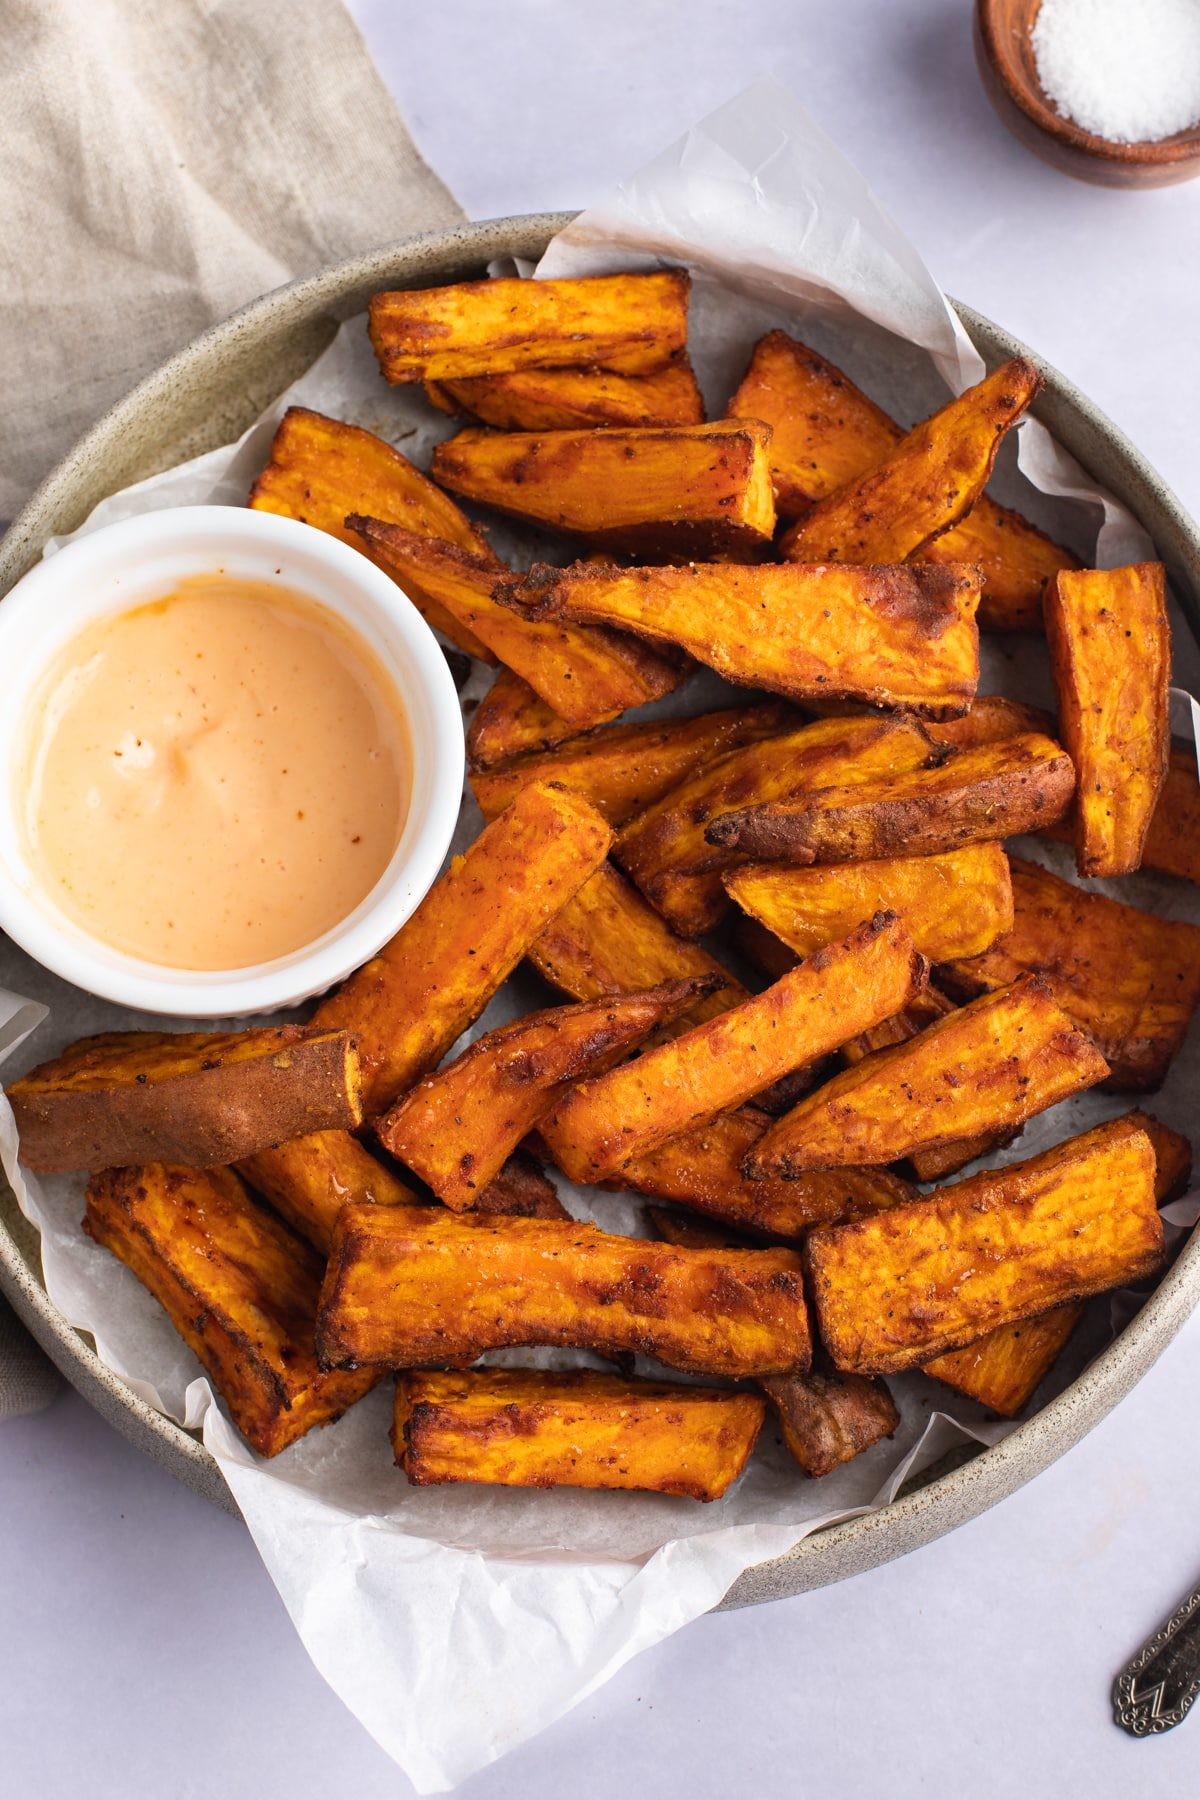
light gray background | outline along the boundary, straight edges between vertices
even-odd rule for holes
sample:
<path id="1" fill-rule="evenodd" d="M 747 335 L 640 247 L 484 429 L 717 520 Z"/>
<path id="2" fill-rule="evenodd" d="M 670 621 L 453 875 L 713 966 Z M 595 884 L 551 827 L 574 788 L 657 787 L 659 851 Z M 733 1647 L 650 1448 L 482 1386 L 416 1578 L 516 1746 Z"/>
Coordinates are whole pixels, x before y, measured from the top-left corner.
<path id="1" fill-rule="evenodd" d="M 699 1622 L 636 1662 L 565 1721 L 458 1791 L 470 1800 L 764 1795 L 765 1800 L 907 1800 L 942 1792 L 978 1800 L 1191 1795 L 1200 1790 L 1200 1723 L 1136 1744 L 1109 1724 L 1107 1692 L 1113 1671 L 1200 1575 L 1200 1319 L 1123 1406 L 1063 1462 L 993 1513 L 896 1565 L 816 1595 Z M 1200 489 L 1194 337 L 1200 270 L 1200 185 L 1138 196 L 1087 189 L 1047 170 L 1008 139 L 983 100 L 970 55 L 970 0 L 454 0 L 351 0 L 356 14 L 421 148 L 473 217 L 584 204 L 745 83 L 768 70 L 789 85 L 868 178 L 948 290 L 1002 322 L 1064 370 L 1125 429 L 1194 509 Z M 405 1797 L 412 1791 L 311 1668 L 241 1526 L 174 1485 L 68 1393 L 45 1415 L 0 1426 L 0 1745 L 0 1795 L 121 1800 Z"/>

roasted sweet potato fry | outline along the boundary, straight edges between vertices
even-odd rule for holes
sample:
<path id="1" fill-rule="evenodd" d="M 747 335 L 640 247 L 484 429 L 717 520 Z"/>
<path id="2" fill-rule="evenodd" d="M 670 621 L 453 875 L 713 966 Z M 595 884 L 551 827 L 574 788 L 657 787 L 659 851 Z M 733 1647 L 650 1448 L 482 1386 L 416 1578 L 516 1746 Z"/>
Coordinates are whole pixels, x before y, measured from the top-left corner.
<path id="1" fill-rule="evenodd" d="M 79 1041 L 57 1058 L 36 1067 L 6 1089 L 20 1134 L 22 1161 L 41 1172 L 109 1168 L 140 1161 L 169 1160 L 203 1167 L 221 1164 L 305 1132 L 358 1126 L 362 1117 L 358 1056 L 352 1038 L 344 1031 L 290 1025 L 222 1033 L 113 1032 Z"/>
<path id="2" fill-rule="evenodd" d="M 317 1010 L 321 1023 L 353 1030 L 360 1043 L 367 1114 L 378 1112 L 440 1060 L 560 908 L 602 864 L 612 837 L 606 824 L 587 802 L 563 790 L 531 785 L 475 841 L 465 855 L 452 863 L 394 939 Z"/>
<path id="3" fill-rule="evenodd" d="M 879 910 L 894 910 L 903 920 L 918 951 L 934 963 L 984 951 L 1013 924 L 1013 905 L 1007 858 L 997 844 L 978 844 L 940 855 L 896 858 L 802 869 L 753 864 L 724 873 L 725 890 L 742 909 L 758 919 L 800 957 L 848 934 L 855 924 Z"/>
<path id="4" fill-rule="evenodd" d="M 225 1168 L 203 1171 L 153 1164 L 108 1170 L 93 1176 L 88 1188 L 83 1230 L 122 1260 L 163 1307 L 177 1331 L 205 1366 L 243 1437 L 264 1457 L 274 1456 L 314 1426 L 331 1422 L 373 1385 L 374 1373 L 322 1373 L 313 1353 L 313 1334 L 320 1279 L 320 1261 L 310 1248 L 254 1202 L 237 1176 Z"/>
<path id="5" fill-rule="evenodd" d="M 256 480 L 249 496 L 250 507 L 301 520 L 340 539 L 366 555 L 371 553 L 358 536 L 344 525 L 348 514 L 366 514 L 421 536 L 438 539 L 483 558 L 492 569 L 503 568 L 483 537 L 454 502 L 391 446 L 366 430 L 300 407 L 287 410 L 273 440 L 270 460 Z M 487 646 L 438 602 L 412 583 L 405 590 L 430 624 L 471 655 L 489 663 L 496 660 Z"/>
<path id="6" fill-rule="evenodd" d="M 565 747 L 510 763 L 502 769 L 474 774 L 470 783 L 485 819 L 496 816 L 529 781 L 555 782 L 585 796 L 611 824 L 618 827 L 677 788 L 696 768 L 738 749 L 779 735 L 796 719 L 790 708 L 779 703 L 729 709 L 689 719 L 612 726 Z"/>
<path id="7" fill-rule="evenodd" d="M 999 695 L 976 695 L 969 711 L 957 719 L 929 724 L 926 728 L 931 738 L 959 749 L 969 749 L 1029 734 L 1037 734 L 1057 740 L 1057 723 L 1053 715 L 1043 709 Z"/>
<path id="8" fill-rule="evenodd" d="M 925 966 L 895 915 L 880 913 L 839 944 L 829 946 L 755 998 L 612 1071 L 573 1088 L 542 1124 L 542 1133 L 560 1167 L 573 1181 L 603 1180 L 667 1141 L 741 1104 L 790 1071 L 828 1053 L 857 1032 L 898 1010 L 925 979 Z"/>
<path id="9" fill-rule="evenodd" d="M 1077 865 L 1083 876 L 1104 877 L 1134 872 L 1141 864 L 1146 835 L 1166 777 L 1170 745 L 1169 706 L 1171 647 L 1162 564 L 1146 563 L 1110 570 L 1063 571 L 1046 591 L 1045 626 L 1058 699 L 1061 736 L 1079 774 L 1074 818 Z"/>
<path id="10" fill-rule="evenodd" d="M 852 862 L 910 854 L 929 856 L 1034 830 L 1061 819 L 1069 806 L 1075 789 L 1075 770 L 1068 755 L 1049 739 L 1030 734 L 961 751 L 935 766 L 909 771 L 872 784 L 828 788 L 793 801 L 766 804 L 721 815 L 708 824 L 705 835 L 711 844 L 758 858 L 801 865 Z"/>
<path id="11" fill-rule="evenodd" d="M 1084 1310 L 1080 1303 L 1071 1303 L 1040 1316 L 1002 1327 L 960 1350 L 950 1352 L 925 1365 L 923 1371 L 1005 1417 L 1015 1416 L 1027 1403 L 1059 1355 Z M 1159 1207 L 1184 1191 L 1191 1176 L 1191 1149 L 1186 1139 L 1146 1113 L 1132 1112 L 1123 1123 L 1134 1123 L 1149 1136 L 1156 1156 L 1155 1195 Z"/>
<path id="12" fill-rule="evenodd" d="M 772 1404 L 788 1451 L 807 1475 L 815 1479 L 830 1472 L 893 1433 L 901 1419 L 885 1384 L 878 1379 L 813 1368 L 806 1373 L 764 1377 L 757 1384 Z M 721 1247 L 722 1231 L 652 1207 L 652 1221 L 666 1241 L 684 1247 Z"/>
<path id="13" fill-rule="evenodd" d="M 685 1012 L 718 978 L 699 977 L 643 991 L 534 1012 L 483 1036 L 446 1067 L 426 1077 L 400 1099 L 376 1125 L 378 1139 L 389 1152 L 415 1171 L 448 1207 L 459 1211 L 473 1207 L 475 1196 L 497 1176 L 506 1159 L 573 1082 L 608 1069 L 660 1027 Z"/>
<path id="14" fill-rule="evenodd" d="M 771 460 L 779 513 L 785 521 L 802 517 L 811 507 L 886 460 L 901 442 L 904 431 L 835 366 L 778 330 L 759 341 L 744 381 L 727 408 L 729 416 L 757 417 L 772 426 Z M 1076 559 L 1015 512 L 998 505 L 984 493 L 958 525 L 938 538 L 921 553 L 929 560 L 975 563 L 984 571 L 979 614 L 980 627 L 996 630 L 1040 630 L 1043 590 L 1059 569 L 1077 567 Z"/>
<path id="15" fill-rule="evenodd" d="M 896 1015 L 856 1037 L 843 1047 L 840 1054 L 847 1064 L 853 1066 L 875 1053 L 909 1041 L 926 1028 L 955 1010 L 955 1003 L 931 983 Z M 939 1182 L 968 1164 L 1006 1145 L 1019 1135 L 1022 1128 L 985 1131 L 941 1146 L 911 1152 L 907 1159 L 917 1180 L 923 1182 Z"/>
<path id="16" fill-rule="evenodd" d="M 418 1205 L 418 1197 L 354 1137 L 344 1131 L 330 1131 L 303 1137 L 272 1150 L 239 1160 L 235 1171 L 280 1214 L 284 1222 L 325 1256 L 328 1250 L 336 1217 L 342 1206 L 351 1201 L 364 1204 Z"/>
<path id="17" fill-rule="evenodd" d="M 738 1376 L 807 1368 L 810 1343 L 799 1256 L 791 1250 L 683 1251 L 643 1240 L 613 1236 L 587 1224 L 512 1218 L 500 1220 L 427 1208 L 414 1209 L 347 1206 L 339 1216 L 322 1293 L 315 1339 L 322 1366 L 412 1367 L 467 1358 L 504 1346 L 537 1344 L 589 1349 L 608 1355 L 635 1351 L 682 1370 Z"/>
<path id="18" fill-rule="evenodd" d="M 815 1172 L 798 1180 L 748 1180 L 741 1172 L 742 1163 L 773 1123 L 768 1114 L 748 1105 L 680 1135 L 626 1164 L 616 1179 L 620 1186 L 679 1205 L 734 1228 L 797 1243 L 816 1224 L 838 1222 L 916 1198 L 916 1189 L 899 1177 L 884 1170 L 845 1168 Z"/>
<path id="19" fill-rule="evenodd" d="M 463 1481 L 509 1486 L 647 1490 L 707 1501 L 719 1498 L 742 1472 L 762 1424 L 766 1407 L 758 1395 L 739 1390 L 628 1381 L 602 1373 L 489 1369 L 466 1372 L 413 1372 L 402 1376 L 397 1386 L 393 1441 L 397 1462 L 415 1485 Z"/>
<path id="20" fill-rule="evenodd" d="M 1009 987 L 951 1012 L 910 1040 L 862 1060 L 798 1103 L 748 1154 L 743 1171 L 752 1178 L 764 1175 L 788 1177 L 823 1168 L 884 1165 L 921 1151 L 941 1148 L 980 1133 L 1011 1130 L 1054 1104 L 1105 1079 L 1109 1067 L 1091 1042 L 1054 1003 L 1048 983 L 1027 975 Z"/>
<path id="21" fill-rule="evenodd" d="M 574 430 L 607 427 L 650 428 L 703 423 L 703 401 L 689 362 L 683 355 L 661 369 L 648 375 L 629 376 L 598 368 L 549 368 L 445 382 L 426 392 L 438 408 L 495 428 L 522 431 Z"/>
<path id="22" fill-rule="evenodd" d="M 961 520 L 984 491 L 1002 437 L 1032 403 L 1042 383 L 1034 364 L 1023 358 L 1014 358 L 913 429 L 885 458 L 817 504 L 784 534 L 780 546 L 787 558 L 801 563 L 897 563 L 913 556 Z"/>
<path id="23" fill-rule="evenodd" d="M 472 771 L 491 769 L 517 757 L 545 752 L 578 736 L 579 728 L 560 716 L 523 678 L 503 666 L 472 716 L 466 739 L 468 766 Z"/>
<path id="24" fill-rule="evenodd" d="M 611 719 L 623 711 L 672 692 L 683 677 L 677 665 L 618 632 L 524 620 L 490 597 L 497 573 L 493 564 L 443 543 L 437 543 L 371 519 L 352 514 L 347 519 L 377 561 L 402 585 L 417 584 L 485 640 L 501 660 L 523 677 L 558 715 L 581 731 Z"/>
<path id="25" fill-rule="evenodd" d="M 433 289 L 380 292 L 369 303 L 369 333 L 383 372 L 389 382 L 450 381 L 538 368 L 605 368 L 632 375 L 648 374 L 667 365 L 686 345 L 689 276 L 681 270 L 547 281 L 512 278 L 466 282 Z"/>
<path id="26" fill-rule="evenodd" d="M 968 1179 L 917 1202 L 844 1225 L 819 1228 L 808 1240 L 805 1252 L 821 1336 L 837 1368 L 857 1373 L 889 1373 L 957 1349 L 992 1330 L 1153 1273 L 1163 1258 L 1163 1233 L 1155 1202 L 1155 1154 L 1148 1135 L 1135 1124 L 1119 1119 L 1031 1159 Z"/>
<path id="27" fill-rule="evenodd" d="M 958 996 L 979 994 L 1010 984 L 1025 970 L 1035 971 L 1048 979 L 1058 1005 L 1094 1042 L 1110 1065 L 1109 1089 L 1146 1091 L 1159 1086 L 1182 1043 L 1200 996 L 1200 928 L 1185 922 L 1169 921 L 1072 886 L 1039 866 L 1011 859 L 1015 914 L 1013 929 L 981 956 L 944 965 L 939 974 L 940 983 Z"/>
<path id="28" fill-rule="evenodd" d="M 607 625 L 683 650 L 734 682 L 766 689 L 801 702 L 841 699 L 912 711 L 931 718 L 952 717 L 968 708 L 978 680 L 977 581 L 974 570 L 922 564 L 911 568 L 770 565 L 747 567 L 724 563 L 623 570 L 578 564 L 562 571 L 537 564 L 525 578 L 504 578 L 493 591 L 526 618 Z"/>
<path id="29" fill-rule="evenodd" d="M 748 998 L 748 992 L 707 951 L 674 935 L 659 916 L 609 863 L 603 864 L 566 904 L 527 951 L 528 958 L 548 983 L 579 1000 L 592 1000 L 608 994 L 656 986 L 663 982 L 708 976 L 718 977 L 721 983 L 694 1005 L 686 1016 L 693 1024 L 715 1017 Z"/>
<path id="30" fill-rule="evenodd" d="M 794 798 L 837 783 L 866 782 L 924 766 L 944 753 L 932 748 L 923 728 L 908 718 L 867 716 L 824 720 L 767 740 L 709 764 L 623 828 L 615 856 L 654 905 L 680 934 L 697 937 L 717 925 L 730 907 L 720 871 L 731 860 L 727 852 L 708 843 L 704 830 L 709 819 L 732 808 Z M 856 916 L 855 924 L 876 909 L 870 908 Z"/>
<path id="31" fill-rule="evenodd" d="M 776 523 L 767 451 L 770 430 L 752 420 L 665 428 L 515 433 L 468 429 L 434 449 L 433 477 L 450 490 L 524 520 L 580 536 L 603 548 L 671 559 L 738 553 L 747 559 L 769 547 Z"/>

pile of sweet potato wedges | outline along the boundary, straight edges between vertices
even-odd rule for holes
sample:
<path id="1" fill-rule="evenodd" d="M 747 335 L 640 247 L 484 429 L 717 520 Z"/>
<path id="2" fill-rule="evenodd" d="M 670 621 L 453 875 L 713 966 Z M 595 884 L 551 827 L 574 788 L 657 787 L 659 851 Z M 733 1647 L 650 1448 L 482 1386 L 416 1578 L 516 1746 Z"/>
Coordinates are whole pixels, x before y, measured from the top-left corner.
<path id="1" fill-rule="evenodd" d="M 467 733 L 472 785 L 485 825 L 393 940 L 298 1027 L 182 1036 L 131 1034 L 82 1043 L 9 1088 L 30 1167 L 90 1169 L 85 1229 L 132 1267 L 201 1358 L 250 1444 L 270 1456 L 396 1371 L 394 1453 L 411 1481 L 643 1488 L 711 1500 L 738 1477 L 770 1408 L 800 1470 L 821 1476 L 893 1432 L 899 1415 L 882 1377 L 917 1368 L 1004 1416 L 1026 1406 L 1093 1295 L 1153 1275 L 1165 1256 L 1159 1205 L 1188 1182 L 1190 1145 L 1146 1113 L 1130 1111 L 1023 1161 L 947 1179 L 1010 1142 L 1030 1118 L 1091 1087 L 1138 1094 L 1160 1086 L 1200 999 L 1200 927 L 1156 917 L 1005 854 L 1006 838 L 1069 836 L 1084 878 L 1152 870 L 1200 881 L 1200 800 L 1194 766 L 1168 733 L 1169 631 L 1160 565 L 1093 571 L 984 492 L 1000 441 L 1038 393 L 1037 369 L 1017 358 L 907 433 L 819 355 L 777 330 L 760 341 L 723 417 L 707 421 L 687 354 L 688 276 L 671 270 L 551 283 L 501 279 L 375 296 L 369 328 L 382 373 L 465 422 L 434 454 L 430 477 L 360 426 L 291 409 L 250 502 L 338 535 L 392 575 L 446 640 L 497 671 Z M 1057 718 L 979 689 L 979 630 L 1043 631 L 1059 700 Z M 519 572 L 503 565 L 476 521 L 492 509 L 565 536 L 581 560 Z M 571 1217 L 546 1170 L 593 1188 L 646 1195 L 652 1237 L 625 1237 Z M 523 960 L 559 1000 L 452 1049 Z M 614 723 L 682 686 L 699 663 L 743 689 L 717 712 Z M 488 1368 L 483 1352 L 535 1344 L 610 1358 L 613 1372 Z"/>

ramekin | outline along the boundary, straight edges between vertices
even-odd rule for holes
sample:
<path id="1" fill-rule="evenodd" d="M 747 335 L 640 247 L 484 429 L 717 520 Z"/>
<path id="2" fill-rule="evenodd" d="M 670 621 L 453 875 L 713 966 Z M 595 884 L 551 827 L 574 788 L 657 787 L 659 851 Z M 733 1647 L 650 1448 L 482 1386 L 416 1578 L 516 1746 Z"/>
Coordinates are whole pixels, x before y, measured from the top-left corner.
<path id="1" fill-rule="evenodd" d="M 86 533 L 33 568 L 0 603 L 0 670 L 5 700 L 0 712 L 0 927 L 42 965 L 84 990 L 129 1008 L 190 1018 L 242 1016 L 292 1006 L 327 990 L 373 956 L 409 918 L 436 878 L 453 834 L 462 796 L 464 745 L 458 696 L 444 656 L 420 613 L 399 587 L 363 555 L 335 538 L 295 520 L 233 506 L 194 506 L 149 512 Z M 299 591 L 334 612 L 360 635 L 394 683 L 408 720 L 411 758 L 411 801 L 397 849 L 373 889 L 347 917 L 312 943 L 271 961 L 236 970 L 191 972 L 136 958 L 95 939 L 64 913 L 39 882 L 25 852 L 18 784 L 29 697 L 58 655 L 85 626 L 169 593 L 182 578 L 218 571 Z"/>

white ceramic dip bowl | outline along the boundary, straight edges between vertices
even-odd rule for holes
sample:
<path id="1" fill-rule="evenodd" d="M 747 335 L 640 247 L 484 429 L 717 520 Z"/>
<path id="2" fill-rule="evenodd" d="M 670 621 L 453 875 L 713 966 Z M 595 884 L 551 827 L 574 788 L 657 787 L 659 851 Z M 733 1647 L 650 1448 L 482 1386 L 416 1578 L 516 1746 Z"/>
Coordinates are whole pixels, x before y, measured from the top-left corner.
<path id="1" fill-rule="evenodd" d="M 0 661 L 6 696 L 0 715 L 0 927 L 44 966 L 83 989 L 121 1005 L 155 1013 L 200 1018 L 243 1016 L 293 1005 L 331 987 L 373 956 L 403 925 L 434 882 L 449 844 L 460 806 L 464 768 L 463 732 L 457 693 L 445 659 L 429 627 L 401 589 L 364 556 L 337 539 L 294 520 L 233 506 L 194 506 L 149 512 L 87 533 L 36 565 L 0 603 Z M 92 936 L 48 895 L 29 859 L 22 821 L 21 775 L 28 734 L 27 703 L 46 672 L 83 628 L 164 596 L 188 578 L 216 572 L 297 592 L 333 613 L 363 641 L 395 688 L 408 725 L 412 774 L 408 810 L 395 851 L 375 885 L 350 913 L 316 940 L 274 960 L 229 971 L 190 971 L 139 959 Z"/>

